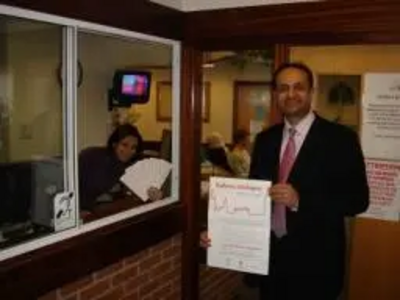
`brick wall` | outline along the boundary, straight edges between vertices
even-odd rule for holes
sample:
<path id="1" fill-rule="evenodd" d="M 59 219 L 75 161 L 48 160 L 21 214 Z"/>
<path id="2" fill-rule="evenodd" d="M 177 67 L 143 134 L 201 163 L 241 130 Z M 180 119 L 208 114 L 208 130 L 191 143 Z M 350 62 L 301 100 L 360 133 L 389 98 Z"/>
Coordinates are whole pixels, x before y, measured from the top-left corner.
<path id="1" fill-rule="evenodd" d="M 39 298 L 39 300 L 133 300 L 137 299 L 146 300 L 180 300 L 181 240 L 179 235 L 162 242 L 141 252 L 66 285 Z M 241 277 L 238 273 L 202 267 L 200 277 L 201 299 L 208 300 L 227 300 L 234 299 L 241 282 Z"/>

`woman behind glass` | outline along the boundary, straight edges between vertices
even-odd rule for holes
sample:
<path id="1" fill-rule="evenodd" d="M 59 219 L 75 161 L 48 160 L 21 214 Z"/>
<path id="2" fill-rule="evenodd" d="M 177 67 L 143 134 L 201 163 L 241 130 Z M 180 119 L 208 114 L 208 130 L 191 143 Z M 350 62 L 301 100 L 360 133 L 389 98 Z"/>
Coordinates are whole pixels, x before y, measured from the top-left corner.
<path id="1" fill-rule="evenodd" d="M 83 150 L 79 156 L 79 181 L 80 203 L 80 209 L 91 211 L 99 200 L 106 195 L 111 193 L 118 187 L 120 178 L 124 173 L 126 168 L 138 161 L 143 157 L 143 139 L 140 133 L 136 127 L 129 124 L 125 124 L 119 126 L 113 131 L 108 140 L 106 147 L 90 147 Z M 150 188 L 148 194 L 150 200 L 158 200 L 162 198 L 161 191 L 154 188 Z"/>

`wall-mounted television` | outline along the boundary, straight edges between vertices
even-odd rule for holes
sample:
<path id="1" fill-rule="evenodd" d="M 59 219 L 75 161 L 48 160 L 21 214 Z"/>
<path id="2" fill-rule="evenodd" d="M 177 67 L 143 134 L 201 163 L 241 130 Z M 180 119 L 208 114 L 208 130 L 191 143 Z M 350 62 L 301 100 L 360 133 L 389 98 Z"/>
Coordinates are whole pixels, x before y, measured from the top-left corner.
<path id="1" fill-rule="evenodd" d="M 112 100 L 111 106 L 128 107 L 133 104 L 143 104 L 148 102 L 150 98 L 151 77 L 151 73 L 146 71 L 124 70 L 117 70 L 114 74 L 113 82 L 113 86 L 110 92 L 110 97 Z"/>

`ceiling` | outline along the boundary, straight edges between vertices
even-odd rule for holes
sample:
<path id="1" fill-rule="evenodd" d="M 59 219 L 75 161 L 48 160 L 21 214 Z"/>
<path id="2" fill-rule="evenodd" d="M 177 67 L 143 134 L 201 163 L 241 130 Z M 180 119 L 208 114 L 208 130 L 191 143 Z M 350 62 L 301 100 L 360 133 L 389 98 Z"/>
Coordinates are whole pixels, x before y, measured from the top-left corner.
<path id="1" fill-rule="evenodd" d="M 190 11 L 194 11 L 207 10 L 228 8 L 241 7 L 253 6 L 268 5 L 304 2 L 316 2 L 321 0 L 149 0 L 149 1 L 180 10 L 189 12 Z"/>

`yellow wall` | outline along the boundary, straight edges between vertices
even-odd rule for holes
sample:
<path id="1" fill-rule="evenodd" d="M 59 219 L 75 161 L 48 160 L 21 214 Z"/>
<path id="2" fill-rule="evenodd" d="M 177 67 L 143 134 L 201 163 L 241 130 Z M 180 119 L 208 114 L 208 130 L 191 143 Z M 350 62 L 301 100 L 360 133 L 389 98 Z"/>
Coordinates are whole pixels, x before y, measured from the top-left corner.
<path id="1" fill-rule="evenodd" d="M 36 155 L 58 155 L 62 153 L 62 107 L 61 88 L 57 80 L 56 71 L 61 61 L 62 54 L 61 41 L 61 27 L 45 26 L 36 30 L 12 32 L 7 35 L 7 61 L 8 69 L 5 84 L 9 87 L 6 92 L 11 115 L 8 146 L 11 160 L 29 159 Z M 78 110 L 78 150 L 93 145 L 104 145 L 111 130 L 111 119 L 107 107 L 107 91 L 111 87 L 114 71 L 118 68 L 159 65 L 170 66 L 172 50 L 169 46 L 145 43 L 141 41 L 131 41 L 85 33 L 80 33 L 78 41 L 78 55 L 83 67 L 83 84 L 78 90 L 77 106 Z M 223 63 L 212 69 L 205 69 L 205 80 L 211 82 L 210 121 L 203 126 L 203 137 L 214 131 L 220 132 L 229 143 L 232 135 L 233 89 L 235 80 L 256 81 L 270 81 L 270 69 L 264 65 L 249 65 L 242 69 L 227 63 Z M 151 99 L 148 104 L 135 106 L 140 116 L 137 125 L 146 140 L 160 140 L 163 128 L 170 128 L 170 123 L 156 121 L 156 91 L 157 81 L 171 81 L 171 70 L 167 68 L 151 69 L 152 75 Z"/>
<path id="2" fill-rule="evenodd" d="M 80 149 L 90 145 L 104 145 L 105 142 L 111 130 L 110 118 L 110 114 L 107 109 L 108 89 L 111 88 L 114 72 L 117 68 L 137 68 L 137 66 L 148 66 L 161 65 L 170 66 L 172 51 L 172 47 L 164 45 L 151 44 L 140 41 L 129 42 L 125 40 L 84 33 L 79 35 L 78 45 L 79 53 L 79 57 L 85 70 L 84 81 L 82 86 L 79 90 L 78 97 L 78 115 L 79 141 Z M 145 140 L 159 140 L 163 129 L 169 127 L 169 123 L 161 123 L 156 121 L 156 85 L 157 81 L 161 81 L 170 80 L 170 69 L 160 69 L 156 70 L 151 70 L 152 76 L 151 97 L 149 103 L 142 105 L 136 105 L 136 109 L 141 114 L 137 124 Z"/>
<path id="3" fill-rule="evenodd" d="M 61 52 L 61 31 L 55 26 L 48 29 L 29 32 L 18 32 L 7 35 L 7 97 L 6 101 L 10 115 L 9 124 L 9 138 L 7 142 L 9 149 L 9 158 L 13 160 L 28 159 L 35 155 L 43 155 L 60 154 L 62 149 L 60 132 L 62 132 L 61 113 L 62 102 L 60 88 L 57 81 L 56 72 L 57 67 L 60 62 Z"/>
<path id="4" fill-rule="evenodd" d="M 271 73 L 270 68 L 265 65 L 259 64 L 254 64 L 246 66 L 243 70 L 228 63 L 224 63 L 212 69 L 206 69 L 204 72 L 205 81 L 209 81 L 211 84 L 210 123 L 203 123 L 203 142 L 207 135 L 215 131 L 221 134 L 226 142 L 231 142 L 232 134 L 234 87 L 234 81 L 263 81 L 268 82 L 271 78 Z"/>
<path id="5" fill-rule="evenodd" d="M 316 76 L 316 84 L 318 87 L 318 75 L 325 74 L 348 75 L 362 75 L 367 72 L 400 72 L 400 46 L 395 45 L 389 46 L 382 45 L 374 46 L 361 46 L 347 46 L 295 47 L 291 48 L 290 56 L 292 61 L 303 62 L 312 68 Z M 329 119 L 333 118 L 336 111 L 335 107 L 324 102 L 314 101 L 314 106 L 319 113 Z M 344 121 L 349 124 L 353 124 L 359 121 L 354 119 L 358 114 L 359 105 L 345 108 Z"/>

